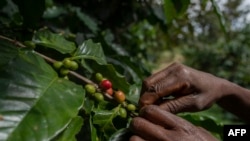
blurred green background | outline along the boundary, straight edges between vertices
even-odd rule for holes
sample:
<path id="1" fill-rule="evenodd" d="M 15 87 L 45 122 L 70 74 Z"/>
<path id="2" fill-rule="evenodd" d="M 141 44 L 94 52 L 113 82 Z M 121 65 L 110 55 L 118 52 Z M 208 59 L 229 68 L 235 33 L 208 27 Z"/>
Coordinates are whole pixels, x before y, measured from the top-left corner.
<path id="1" fill-rule="evenodd" d="M 69 40 L 73 40 L 79 44 L 88 39 L 101 43 L 107 59 L 109 63 L 113 64 L 119 73 L 123 74 L 129 83 L 138 83 L 143 79 L 165 67 L 174 61 L 178 61 L 197 69 L 214 74 L 219 77 L 225 78 L 246 88 L 250 88 L 250 63 L 249 59 L 250 51 L 250 42 L 249 7 L 246 0 L 183 0 L 76 0 L 26 0 L 22 1 L 16 0 L 0 0 L 0 34 L 19 41 L 24 41 L 31 40 L 33 33 L 42 28 L 47 28 L 54 32 L 62 34 Z M 225 124 L 242 123 L 242 121 L 236 117 L 215 105 L 211 109 L 196 114 L 205 115 L 210 115 L 219 123 Z"/>

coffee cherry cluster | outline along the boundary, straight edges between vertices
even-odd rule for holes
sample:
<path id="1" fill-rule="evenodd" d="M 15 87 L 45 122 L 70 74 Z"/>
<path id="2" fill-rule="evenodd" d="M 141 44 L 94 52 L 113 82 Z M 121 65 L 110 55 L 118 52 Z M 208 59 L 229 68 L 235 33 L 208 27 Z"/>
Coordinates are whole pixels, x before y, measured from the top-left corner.
<path id="1" fill-rule="evenodd" d="M 113 87 L 112 82 L 108 79 L 104 77 L 103 76 L 101 73 L 96 73 L 95 75 L 95 79 L 98 84 L 98 87 L 93 84 L 86 84 L 85 87 L 86 92 L 98 102 L 100 102 L 104 100 L 104 95 L 109 95 L 113 100 L 122 105 L 119 109 L 118 115 L 123 118 L 126 118 L 127 116 L 127 111 L 132 112 L 133 112 L 136 110 L 136 106 L 135 105 L 130 103 L 128 104 L 126 101 L 126 97 L 123 91 L 119 90 L 114 90 Z"/>
<path id="2" fill-rule="evenodd" d="M 57 61 L 53 63 L 53 67 L 57 70 L 58 70 L 61 76 L 66 76 L 69 72 L 71 70 L 77 70 L 78 68 L 79 67 L 77 62 L 73 60 L 72 60 L 69 58 L 65 58 L 65 59 L 61 61 Z"/>
<path id="3" fill-rule="evenodd" d="M 127 104 L 126 97 L 126 96 L 123 91 L 118 89 L 118 90 L 113 88 L 112 82 L 108 79 L 104 77 L 103 76 L 101 73 L 96 73 L 94 77 L 96 83 L 92 82 L 91 80 L 87 81 L 85 80 L 86 84 L 87 83 L 84 87 L 86 91 L 87 94 L 91 97 L 97 102 L 101 102 L 107 99 L 114 101 L 118 104 L 120 105 L 115 108 L 118 108 L 118 115 L 122 118 L 126 118 L 127 116 L 127 112 L 134 113 L 136 109 L 136 107 L 134 104 L 128 103 Z M 59 72 L 61 76 L 67 79 L 67 76 L 70 71 L 73 71 L 78 69 L 78 63 L 70 58 L 66 58 L 61 61 L 56 61 L 53 63 L 53 67 Z"/>
<path id="4" fill-rule="evenodd" d="M 102 74 L 98 73 L 96 73 L 95 77 L 97 81 L 98 84 L 99 82 L 99 87 L 101 88 L 102 92 L 106 93 L 113 97 L 115 101 L 119 103 L 123 103 L 126 99 L 124 92 L 120 90 L 114 90 L 112 86 L 112 82 L 109 80 L 103 77 Z"/>

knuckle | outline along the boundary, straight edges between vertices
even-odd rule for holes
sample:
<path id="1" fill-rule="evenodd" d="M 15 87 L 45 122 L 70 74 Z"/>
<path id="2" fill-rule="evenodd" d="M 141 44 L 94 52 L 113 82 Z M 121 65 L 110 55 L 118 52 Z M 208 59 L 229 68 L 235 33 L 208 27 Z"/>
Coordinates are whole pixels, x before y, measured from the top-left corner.
<path id="1" fill-rule="evenodd" d="M 204 102 L 201 97 L 199 97 L 194 100 L 195 102 L 195 109 L 198 111 L 204 110 L 206 108 L 206 104 Z"/>
<path id="2" fill-rule="evenodd" d="M 130 129 L 134 130 L 132 131 L 137 131 L 139 129 L 143 128 L 144 124 L 143 120 L 141 119 L 143 118 L 138 117 L 134 117 L 136 118 L 133 118 L 130 124 Z"/>
<path id="3" fill-rule="evenodd" d="M 147 115 L 152 114 L 152 112 L 156 111 L 157 107 L 158 106 L 152 105 L 149 105 L 145 106 L 141 109 L 140 114 L 143 115 Z"/>

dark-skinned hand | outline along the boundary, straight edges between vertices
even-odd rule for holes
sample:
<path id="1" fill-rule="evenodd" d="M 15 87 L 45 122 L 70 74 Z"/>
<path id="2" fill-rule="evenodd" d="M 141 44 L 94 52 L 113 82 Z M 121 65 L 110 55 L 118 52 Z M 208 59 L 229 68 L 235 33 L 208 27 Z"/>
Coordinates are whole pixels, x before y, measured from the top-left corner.
<path id="1" fill-rule="evenodd" d="M 180 63 L 173 63 L 168 67 L 159 72 L 152 75 L 144 80 L 142 88 L 141 95 L 139 102 L 141 108 L 147 105 L 153 104 L 158 105 L 163 109 L 172 113 L 187 112 L 194 112 L 203 110 L 209 108 L 213 103 L 217 102 L 220 106 L 246 120 L 246 121 L 250 121 L 250 117 L 249 113 L 250 107 L 250 91 L 224 79 L 220 78 L 208 73 L 200 71 L 184 65 Z M 172 99 L 167 98 L 171 95 Z"/>
<path id="2" fill-rule="evenodd" d="M 183 141 L 217 141 L 217 139 L 212 136 L 209 132 L 200 127 L 195 126 L 183 119 L 154 105 L 148 105 L 150 106 L 145 106 L 141 111 L 139 117 L 134 117 L 130 125 L 130 129 L 135 133 L 135 135 L 131 137 L 129 141 Z"/>

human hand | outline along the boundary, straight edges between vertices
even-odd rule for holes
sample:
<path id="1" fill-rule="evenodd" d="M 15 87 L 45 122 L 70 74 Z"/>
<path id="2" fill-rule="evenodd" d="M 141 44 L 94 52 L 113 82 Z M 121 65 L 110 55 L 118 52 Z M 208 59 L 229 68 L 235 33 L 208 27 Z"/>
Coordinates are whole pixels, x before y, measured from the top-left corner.
<path id="1" fill-rule="evenodd" d="M 146 106 L 142 109 L 140 113 L 140 117 L 134 117 L 130 125 L 130 129 L 135 133 L 135 135 L 131 137 L 129 141 L 183 141 L 217 141 L 217 139 L 212 136 L 209 132 L 202 128 L 193 125 L 189 122 L 181 118 L 154 105 L 149 105 L 151 106 Z"/>
<path id="2" fill-rule="evenodd" d="M 208 108 L 215 102 L 225 95 L 228 88 L 229 81 L 226 80 L 201 71 L 196 70 L 179 63 L 174 63 L 162 71 L 161 71 L 145 79 L 142 88 L 141 97 L 139 101 L 140 108 L 146 105 L 155 104 L 159 105 L 162 108 L 172 113 L 187 112 L 193 112 L 203 110 Z M 174 96 L 174 98 L 169 100 L 163 98 L 170 95 Z"/>

